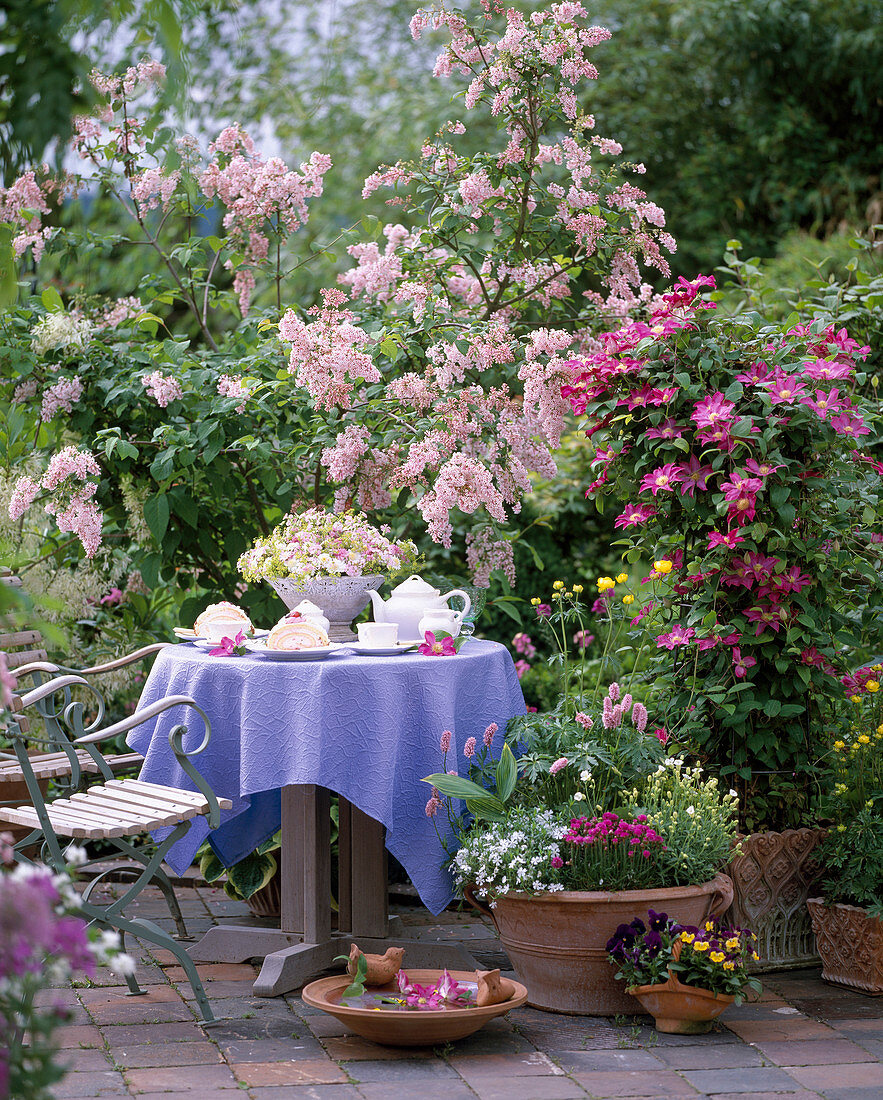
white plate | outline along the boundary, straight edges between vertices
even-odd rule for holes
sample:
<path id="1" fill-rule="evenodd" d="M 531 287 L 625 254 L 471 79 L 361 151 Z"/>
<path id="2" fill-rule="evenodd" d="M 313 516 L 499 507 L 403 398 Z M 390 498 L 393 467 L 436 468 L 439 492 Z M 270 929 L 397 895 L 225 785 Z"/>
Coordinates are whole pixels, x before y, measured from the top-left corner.
<path id="1" fill-rule="evenodd" d="M 396 655 L 412 651 L 416 652 L 417 646 L 421 643 L 400 642 L 392 646 L 372 646 L 366 643 L 345 643 L 347 648 L 360 655 L 388 656 L 392 655 Z"/>
<path id="2" fill-rule="evenodd" d="M 339 647 L 331 646 L 321 647 L 299 650 L 290 650 L 268 649 L 265 643 L 261 641 L 251 641 L 246 643 L 246 647 L 250 653 L 264 656 L 272 660 L 293 661 L 301 661 L 320 660 L 332 656 L 342 651 Z"/>
<path id="3" fill-rule="evenodd" d="M 184 641 L 197 642 L 201 641 L 206 642 L 209 640 L 197 635 L 193 628 L 176 627 L 172 629 L 176 637 Z M 265 629 L 254 629 L 251 637 L 258 638 L 264 637 L 269 634 L 269 630 Z"/>

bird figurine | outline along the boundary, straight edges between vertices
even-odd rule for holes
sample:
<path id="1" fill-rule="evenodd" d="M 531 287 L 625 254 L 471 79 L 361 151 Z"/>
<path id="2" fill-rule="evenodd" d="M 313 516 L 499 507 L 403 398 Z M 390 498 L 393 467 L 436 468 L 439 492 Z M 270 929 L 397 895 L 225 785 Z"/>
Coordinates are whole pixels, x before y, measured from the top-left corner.
<path id="1" fill-rule="evenodd" d="M 476 1007 L 485 1007 L 503 1003 L 511 999 L 515 992 L 515 985 L 507 979 L 502 977 L 499 968 L 491 971 L 476 971 L 477 988 Z"/>
<path id="2" fill-rule="evenodd" d="M 367 970 L 364 982 L 366 986 L 381 986 L 393 981 L 401 968 L 404 954 L 404 948 L 389 947 L 383 955 L 364 953 L 354 942 L 350 950 L 347 972 L 351 978 L 356 976 L 359 957 L 364 955 L 367 965 Z"/>

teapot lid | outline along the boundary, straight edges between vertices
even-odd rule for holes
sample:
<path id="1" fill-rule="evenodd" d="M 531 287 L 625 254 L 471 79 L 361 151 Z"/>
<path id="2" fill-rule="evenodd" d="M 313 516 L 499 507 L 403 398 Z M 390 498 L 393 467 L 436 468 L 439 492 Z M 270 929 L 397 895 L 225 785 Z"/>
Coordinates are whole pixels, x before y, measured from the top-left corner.
<path id="1" fill-rule="evenodd" d="M 396 596 L 415 597 L 435 597 L 439 595 L 439 590 L 433 587 L 417 575 L 412 575 L 392 590 L 392 595 Z"/>

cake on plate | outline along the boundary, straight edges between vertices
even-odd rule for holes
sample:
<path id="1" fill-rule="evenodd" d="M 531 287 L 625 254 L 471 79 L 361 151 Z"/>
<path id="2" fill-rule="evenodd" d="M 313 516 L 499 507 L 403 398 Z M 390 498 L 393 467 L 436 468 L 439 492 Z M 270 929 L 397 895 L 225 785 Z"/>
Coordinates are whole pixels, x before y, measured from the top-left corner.
<path id="1" fill-rule="evenodd" d="M 201 612 L 194 624 L 194 630 L 197 635 L 201 635 L 208 624 L 213 623 L 234 624 L 246 634 L 253 634 L 253 626 L 249 617 L 243 609 L 227 601 L 222 601 L 210 605 Z"/>
<path id="2" fill-rule="evenodd" d="M 285 617 L 276 624 L 270 632 L 266 641 L 267 648 L 273 650 L 300 650 L 326 647 L 330 644 L 327 632 L 314 622 L 302 618 L 294 619 Z"/>

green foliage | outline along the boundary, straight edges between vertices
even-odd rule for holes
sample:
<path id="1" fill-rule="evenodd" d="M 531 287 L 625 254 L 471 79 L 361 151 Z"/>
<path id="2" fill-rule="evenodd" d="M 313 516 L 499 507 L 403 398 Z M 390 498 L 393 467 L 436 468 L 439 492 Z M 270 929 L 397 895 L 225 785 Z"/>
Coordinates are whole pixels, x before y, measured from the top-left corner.
<path id="1" fill-rule="evenodd" d="M 883 91 L 883 10 L 877 0 L 680 0 L 596 0 L 592 16 L 615 31 L 612 40 L 598 51 L 598 66 L 606 75 L 592 91 L 588 107 L 597 117 L 599 129 L 642 151 L 650 196 L 667 210 L 669 227 L 679 241 L 676 272 L 688 275 L 711 268 L 728 237 L 741 236 L 752 253 L 771 254 L 777 240 L 796 227 L 818 234 L 846 224 L 863 225 L 868 219 L 866 209 L 878 192 L 883 149 L 878 109 Z"/>
<path id="2" fill-rule="evenodd" d="M 828 873 L 822 884 L 824 898 L 830 902 L 840 902 L 865 908 L 871 916 L 883 917 L 883 816 L 878 805 L 876 809 L 863 809 L 845 824 L 841 823 L 830 830 L 819 849 L 819 858 Z"/>
<path id="3" fill-rule="evenodd" d="M 278 861 L 273 853 L 278 851 L 281 845 L 280 833 L 277 832 L 261 844 L 251 853 L 227 869 L 220 860 L 207 840 L 197 852 L 199 871 L 207 883 L 213 883 L 225 875 L 224 891 L 233 900 L 247 900 L 267 885 L 276 873 L 278 868 Z"/>

